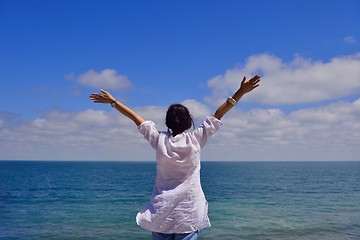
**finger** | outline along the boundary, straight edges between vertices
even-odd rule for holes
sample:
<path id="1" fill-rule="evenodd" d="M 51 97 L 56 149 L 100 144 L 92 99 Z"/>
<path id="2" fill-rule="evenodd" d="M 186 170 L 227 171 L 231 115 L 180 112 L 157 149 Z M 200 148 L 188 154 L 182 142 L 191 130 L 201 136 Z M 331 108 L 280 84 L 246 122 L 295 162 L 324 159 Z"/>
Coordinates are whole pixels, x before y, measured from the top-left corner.
<path id="1" fill-rule="evenodd" d="M 259 83 L 260 81 L 260 79 L 256 79 L 255 82 L 254 80 L 252 84 L 255 85 Z"/>
<path id="2" fill-rule="evenodd" d="M 259 79 L 261 77 L 258 75 L 256 75 L 251 78 L 252 81 L 255 80 Z"/>
<path id="3" fill-rule="evenodd" d="M 101 92 L 106 94 L 108 92 L 102 89 L 100 89 Z"/>
<path id="4" fill-rule="evenodd" d="M 259 86 L 260 84 L 260 79 L 256 79 L 258 80 L 254 81 L 252 85 L 253 85 L 253 88 L 255 88 Z"/>
<path id="5" fill-rule="evenodd" d="M 246 76 L 244 76 L 242 82 L 241 81 L 242 85 L 246 80 Z"/>

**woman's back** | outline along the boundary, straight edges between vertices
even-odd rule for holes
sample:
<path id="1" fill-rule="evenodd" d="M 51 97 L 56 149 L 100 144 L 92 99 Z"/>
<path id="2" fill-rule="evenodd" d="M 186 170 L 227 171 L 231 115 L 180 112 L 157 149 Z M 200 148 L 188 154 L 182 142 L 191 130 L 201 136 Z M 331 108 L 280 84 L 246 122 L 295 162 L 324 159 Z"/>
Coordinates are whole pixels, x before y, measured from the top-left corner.
<path id="1" fill-rule="evenodd" d="M 178 233 L 189 232 L 211 226 L 207 214 L 207 203 L 200 182 L 200 155 L 201 149 L 205 144 L 210 136 L 215 133 L 222 123 L 214 117 L 208 117 L 206 121 L 199 127 L 192 132 L 185 132 L 177 134 L 174 138 L 170 132 L 158 132 L 154 123 L 150 121 L 146 121 L 139 126 L 139 130 L 150 143 L 152 147 L 156 150 L 157 168 L 157 175 L 150 203 L 137 215 L 137 221 L 139 225 L 153 232 L 172 233 Z"/>

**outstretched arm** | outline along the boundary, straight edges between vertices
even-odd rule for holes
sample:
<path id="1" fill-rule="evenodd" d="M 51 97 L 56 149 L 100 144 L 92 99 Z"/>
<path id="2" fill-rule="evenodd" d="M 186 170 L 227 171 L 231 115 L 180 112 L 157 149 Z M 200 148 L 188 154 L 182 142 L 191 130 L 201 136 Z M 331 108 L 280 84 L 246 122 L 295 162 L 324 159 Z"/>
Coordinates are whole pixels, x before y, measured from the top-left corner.
<path id="1" fill-rule="evenodd" d="M 213 116 L 218 119 L 220 120 L 228 111 L 234 107 L 241 98 L 244 95 L 249 92 L 250 92 L 259 86 L 260 79 L 260 75 L 256 75 L 247 81 L 245 75 L 241 83 L 240 87 L 233 96 L 228 98 L 227 101 L 222 104 L 216 111 Z"/>
<path id="2" fill-rule="evenodd" d="M 94 101 L 96 103 L 108 103 L 115 107 L 121 113 L 129 118 L 134 121 L 134 122 L 138 127 L 143 121 L 144 123 L 144 119 L 134 112 L 134 111 L 115 99 L 110 93 L 102 89 L 99 90 L 103 93 L 94 93 L 90 95 L 90 99 Z"/>

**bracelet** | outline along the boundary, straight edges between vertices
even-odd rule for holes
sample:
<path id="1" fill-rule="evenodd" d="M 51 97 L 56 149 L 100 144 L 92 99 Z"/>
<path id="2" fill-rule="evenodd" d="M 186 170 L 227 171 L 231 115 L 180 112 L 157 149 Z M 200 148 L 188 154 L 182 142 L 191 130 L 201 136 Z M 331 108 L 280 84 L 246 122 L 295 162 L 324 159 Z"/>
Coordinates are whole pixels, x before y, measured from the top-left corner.
<path id="1" fill-rule="evenodd" d="M 115 99 L 112 103 L 111 101 L 111 107 L 115 107 L 116 103 L 116 101 Z"/>
<path id="2" fill-rule="evenodd" d="M 231 96 L 227 98 L 226 102 L 234 106 L 237 104 L 237 101 Z"/>

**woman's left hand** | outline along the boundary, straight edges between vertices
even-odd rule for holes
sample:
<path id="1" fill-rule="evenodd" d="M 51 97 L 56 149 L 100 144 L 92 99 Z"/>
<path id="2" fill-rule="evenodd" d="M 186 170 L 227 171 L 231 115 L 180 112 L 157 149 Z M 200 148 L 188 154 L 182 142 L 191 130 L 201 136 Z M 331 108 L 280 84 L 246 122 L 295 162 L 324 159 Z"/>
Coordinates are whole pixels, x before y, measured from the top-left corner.
<path id="1" fill-rule="evenodd" d="M 241 83 L 240 87 L 240 91 L 244 94 L 245 94 L 252 91 L 253 90 L 257 87 L 259 86 L 260 78 L 260 76 L 258 75 L 256 75 L 247 81 L 245 75 Z"/>

